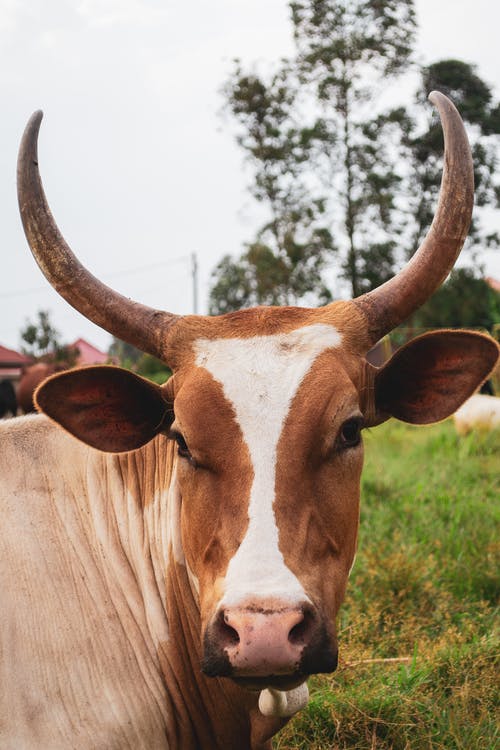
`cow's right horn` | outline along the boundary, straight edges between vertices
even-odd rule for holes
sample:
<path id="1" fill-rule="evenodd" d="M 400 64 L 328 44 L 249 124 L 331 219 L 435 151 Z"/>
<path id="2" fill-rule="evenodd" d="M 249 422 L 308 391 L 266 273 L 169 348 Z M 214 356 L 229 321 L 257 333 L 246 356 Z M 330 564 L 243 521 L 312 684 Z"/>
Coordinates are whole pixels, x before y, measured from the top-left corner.
<path id="1" fill-rule="evenodd" d="M 445 159 L 439 200 L 435 216 L 429 231 L 419 248 L 408 264 L 394 277 L 379 287 L 355 299 L 354 303 L 363 313 L 366 319 L 370 339 L 373 344 L 410 316 L 417 309 L 437 290 L 452 268 L 468 233 L 472 213 L 474 189 L 474 176 L 471 152 L 464 126 L 460 116 L 452 102 L 442 93 L 435 91 L 428 97 L 438 108 L 443 127 L 445 144 Z"/>
<path id="2" fill-rule="evenodd" d="M 51 214 L 44 192 L 38 168 L 37 147 L 38 133 L 43 114 L 38 110 L 31 117 L 26 127 L 20 147 L 18 162 L 18 200 L 25 233 L 32 252 L 39 266 L 49 282 L 63 298 L 87 318 L 108 332 L 144 351 L 166 360 L 168 355 L 168 333 L 179 317 L 170 313 L 154 309 L 132 301 L 113 290 L 94 277 L 78 260 L 63 238 Z"/>

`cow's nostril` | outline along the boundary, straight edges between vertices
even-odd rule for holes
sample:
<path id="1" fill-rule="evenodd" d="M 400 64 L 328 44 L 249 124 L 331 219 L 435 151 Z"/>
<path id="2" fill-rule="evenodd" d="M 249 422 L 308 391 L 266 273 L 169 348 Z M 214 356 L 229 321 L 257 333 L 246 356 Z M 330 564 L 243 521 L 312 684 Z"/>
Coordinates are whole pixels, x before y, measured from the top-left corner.
<path id="1" fill-rule="evenodd" d="M 221 646 L 225 648 L 237 645 L 240 641 L 240 637 L 236 629 L 230 625 L 228 615 L 226 611 L 221 611 L 218 616 L 216 622 L 216 631 L 219 638 Z"/>
<path id="2" fill-rule="evenodd" d="M 203 671 L 209 676 L 231 676 L 238 680 L 249 678 L 276 678 L 322 671 L 331 671 L 335 668 L 329 636 L 317 610 L 306 601 L 293 607 L 275 600 L 251 602 L 246 606 L 227 606 L 220 609 L 207 628 L 204 640 Z"/>
<path id="3" fill-rule="evenodd" d="M 288 639 L 291 644 L 300 646 L 307 644 L 313 625 L 313 617 L 312 613 L 306 610 L 303 613 L 302 619 L 291 628 L 288 635 Z"/>

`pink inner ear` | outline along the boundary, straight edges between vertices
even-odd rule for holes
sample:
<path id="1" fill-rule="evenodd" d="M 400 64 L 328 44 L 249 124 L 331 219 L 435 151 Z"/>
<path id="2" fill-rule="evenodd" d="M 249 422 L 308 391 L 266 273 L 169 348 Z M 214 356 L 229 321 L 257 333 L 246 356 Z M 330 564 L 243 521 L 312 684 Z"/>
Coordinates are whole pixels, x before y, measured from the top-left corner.
<path id="1" fill-rule="evenodd" d="M 498 358 L 498 346 L 490 337 L 470 331 L 441 331 L 425 334 L 401 348 L 377 374 L 375 383 L 376 397 L 378 410 L 389 414 L 403 421 L 415 424 L 426 424 L 439 421 L 451 415 L 482 383 L 494 367 Z"/>
<path id="2" fill-rule="evenodd" d="M 55 375 L 44 382 L 36 392 L 36 406 L 76 437 L 92 447 L 109 452 L 123 452 L 139 448 L 164 429 L 172 418 L 172 405 L 167 402 L 160 387 L 128 371 L 116 367 L 97 366 L 68 371 Z"/>

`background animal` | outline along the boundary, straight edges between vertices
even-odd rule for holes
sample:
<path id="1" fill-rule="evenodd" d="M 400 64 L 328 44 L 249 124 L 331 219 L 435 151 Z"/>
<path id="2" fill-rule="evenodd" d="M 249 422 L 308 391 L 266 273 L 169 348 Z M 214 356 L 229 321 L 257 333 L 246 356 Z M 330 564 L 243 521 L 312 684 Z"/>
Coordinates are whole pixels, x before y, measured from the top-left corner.
<path id="1" fill-rule="evenodd" d="M 478 393 L 472 396 L 454 413 L 453 418 L 455 428 L 458 434 L 462 436 L 467 434 L 473 430 L 484 431 L 486 432 L 500 427 L 500 398 L 493 396 Z"/>
<path id="2" fill-rule="evenodd" d="M 47 363 L 39 362 L 32 365 L 29 365 L 24 368 L 20 379 L 17 391 L 17 398 L 20 409 L 26 414 L 35 411 L 35 406 L 33 398 L 34 393 L 39 384 L 46 378 L 55 373 L 66 369 L 66 365 L 61 363 Z"/>
<path id="3" fill-rule="evenodd" d="M 3 379 L 0 383 L 0 418 L 10 414 L 15 417 L 17 413 L 17 403 L 15 390 L 11 381 L 7 379 Z"/>
<path id="4" fill-rule="evenodd" d="M 181 317 L 129 301 L 90 275 L 65 244 L 48 208 L 38 173 L 36 143 L 41 114 L 30 120 L 21 147 L 18 173 L 21 216 L 31 249 L 50 282 L 68 301 L 99 326 L 167 362 L 175 373 L 163 387 L 116 367 L 91 367 L 54 374 L 37 390 L 36 403 L 47 416 L 32 416 L 3 431 L 0 475 L 10 468 L 9 481 L 0 486 L 4 533 L 1 538 L 1 637 L 0 744 L 25 750 L 42 747 L 264 750 L 289 717 L 307 703 L 307 676 L 336 668 L 338 649 L 335 623 L 356 550 L 363 427 L 375 426 L 393 416 L 415 425 L 448 417 L 484 381 L 498 359 L 498 347 L 491 338 L 471 331 L 441 331 L 419 337 L 402 348 L 379 370 L 365 360 L 368 349 L 431 295 L 450 271 L 467 233 L 473 202 L 473 169 L 466 136 L 458 113 L 444 96 L 434 93 L 445 131 L 446 155 L 440 203 L 432 229 L 410 264 L 389 282 L 356 300 L 333 303 L 320 309 L 256 308 L 213 318 L 202 316 Z"/>

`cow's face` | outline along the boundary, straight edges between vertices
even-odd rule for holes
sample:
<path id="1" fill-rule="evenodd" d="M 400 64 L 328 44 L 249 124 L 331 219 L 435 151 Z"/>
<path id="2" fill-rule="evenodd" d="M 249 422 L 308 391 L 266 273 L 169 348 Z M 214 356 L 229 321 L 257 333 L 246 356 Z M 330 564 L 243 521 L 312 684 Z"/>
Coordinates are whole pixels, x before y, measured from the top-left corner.
<path id="1" fill-rule="evenodd" d="M 435 421 L 449 415 L 482 379 L 497 353 L 493 341 L 477 334 L 452 332 L 421 337 L 401 351 L 377 373 L 355 352 L 360 340 L 340 305 L 337 325 L 323 322 L 321 315 L 305 310 L 298 326 L 295 312 L 269 312 L 259 330 L 260 312 L 241 313 L 239 335 L 228 337 L 224 318 L 203 327 L 178 353 L 174 377 L 162 389 L 118 368 L 89 368 L 52 377 L 37 393 L 38 404 L 80 439 L 102 450 L 121 451 L 139 447 L 159 432 L 166 432 L 177 444 L 175 476 L 180 531 L 182 554 L 200 607 L 203 668 L 208 675 L 227 675 L 250 687 L 294 687 L 312 672 L 332 671 L 336 664 L 335 617 L 342 600 L 355 551 L 358 520 L 360 474 L 363 460 L 361 429 L 393 414 L 413 423 Z"/>
<path id="2" fill-rule="evenodd" d="M 198 339 L 193 343 L 194 367 L 175 385 L 174 418 L 170 434 L 178 441 L 179 463 L 177 475 L 182 499 L 182 538 L 187 563 L 198 582 L 205 654 L 204 669 L 209 674 L 229 674 L 254 681 L 274 675 L 278 681 L 314 671 L 329 671 L 335 666 L 336 652 L 333 624 L 354 556 L 357 529 L 360 473 L 362 461 L 361 429 L 363 417 L 360 407 L 355 372 L 348 372 L 342 361 L 342 334 L 332 325 L 314 324 L 284 333 L 233 338 Z"/>

